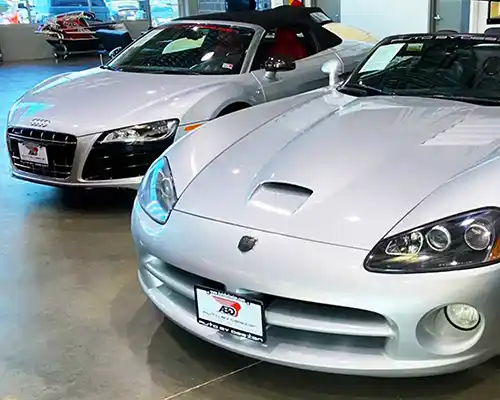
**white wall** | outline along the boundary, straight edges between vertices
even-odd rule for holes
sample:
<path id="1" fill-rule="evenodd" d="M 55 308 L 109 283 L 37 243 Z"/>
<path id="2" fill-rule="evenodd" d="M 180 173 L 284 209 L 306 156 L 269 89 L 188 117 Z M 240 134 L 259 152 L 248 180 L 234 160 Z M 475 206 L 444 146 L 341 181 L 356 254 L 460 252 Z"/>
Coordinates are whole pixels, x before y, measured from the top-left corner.
<path id="1" fill-rule="evenodd" d="M 488 2 L 481 0 L 473 0 L 471 5 L 470 24 L 470 31 L 477 33 L 483 33 L 487 28 L 494 27 L 500 27 L 500 25 L 487 25 L 488 11 Z"/>
<path id="2" fill-rule="evenodd" d="M 403 33 L 413 33 L 428 32 L 429 28 L 430 0 L 342 0 L 341 7 L 341 23 L 354 26 L 367 31 L 373 34 L 380 39 L 389 35 Z"/>
<path id="3" fill-rule="evenodd" d="M 286 0 L 271 0 L 271 7 L 273 8 L 284 5 L 285 4 L 289 4 L 284 1 Z"/>

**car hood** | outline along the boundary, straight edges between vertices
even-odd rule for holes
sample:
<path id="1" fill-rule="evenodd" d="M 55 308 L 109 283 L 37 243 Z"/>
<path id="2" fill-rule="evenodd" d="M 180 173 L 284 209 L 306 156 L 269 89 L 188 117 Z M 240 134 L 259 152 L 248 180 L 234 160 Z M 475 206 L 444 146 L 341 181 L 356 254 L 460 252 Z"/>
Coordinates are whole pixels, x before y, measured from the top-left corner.
<path id="1" fill-rule="evenodd" d="M 30 126 L 32 118 L 48 119 L 50 123 L 45 129 L 55 131 L 71 133 L 79 136 L 136 124 L 171 118 L 182 118 L 183 114 L 203 96 L 220 85 L 228 82 L 228 77 L 211 76 L 173 75 L 119 72 L 94 68 L 87 70 L 58 76 L 43 82 L 24 95 L 11 109 L 8 124 L 12 126 Z"/>
<path id="2" fill-rule="evenodd" d="M 494 151 L 500 138 L 496 107 L 483 107 L 452 101 L 406 97 L 375 97 L 332 101 L 328 95 L 316 99 L 284 114 L 249 134 L 218 156 L 193 181 L 181 196 L 176 208 L 181 211 L 208 218 L 248 227 L 321 242 L 369 250 L 409 212 L 438 187 Z"/>

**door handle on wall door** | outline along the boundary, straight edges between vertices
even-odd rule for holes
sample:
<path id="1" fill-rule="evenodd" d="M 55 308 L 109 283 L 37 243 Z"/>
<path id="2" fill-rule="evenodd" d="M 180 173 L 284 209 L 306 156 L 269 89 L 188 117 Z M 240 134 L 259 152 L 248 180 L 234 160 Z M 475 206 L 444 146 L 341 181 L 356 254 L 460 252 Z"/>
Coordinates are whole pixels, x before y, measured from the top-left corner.
<path id="1" fill-rule="evenodd" d="M 434 20 L 438 21 L 442 20 L 441 16 L 438 14 L 437 13 L 434 17 Z"/>

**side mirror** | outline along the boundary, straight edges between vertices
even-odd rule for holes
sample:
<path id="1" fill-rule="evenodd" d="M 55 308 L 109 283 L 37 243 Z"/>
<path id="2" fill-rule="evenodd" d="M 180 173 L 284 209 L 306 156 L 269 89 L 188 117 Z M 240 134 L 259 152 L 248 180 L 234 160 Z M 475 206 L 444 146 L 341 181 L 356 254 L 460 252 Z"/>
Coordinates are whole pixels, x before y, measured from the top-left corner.
<path id="1" fill-rule="evenodd" d="M 338 85 L 342 80 L 341 76 L 343 75 L 343 69 L 341 64 L 338 59 L 333 59 L 323 64 L 322 69 L 321 67 L 322 72 L 329 75 L 329 83 L 330 87 L 334 87 Z"/>
<path id="2" fill-rule="evenodd" d="M 274 79 L 278 71 L 290 71 L 295 70 L 296 66 L 295 61 L 289 57 L 283 56 L 272 56 L 267 59 L 264 64 L 264 68 L 266 72 L 266 77 L 269 79 Z"/>
<path id="3" fill-rule="evenodd" d="M 111 59 L 115 58 L 118 54 L 119 53 L 121 52 L 122 48 L 123 47 L 117 47 L 115 48 L 109 52 L 109 56 Z"/>

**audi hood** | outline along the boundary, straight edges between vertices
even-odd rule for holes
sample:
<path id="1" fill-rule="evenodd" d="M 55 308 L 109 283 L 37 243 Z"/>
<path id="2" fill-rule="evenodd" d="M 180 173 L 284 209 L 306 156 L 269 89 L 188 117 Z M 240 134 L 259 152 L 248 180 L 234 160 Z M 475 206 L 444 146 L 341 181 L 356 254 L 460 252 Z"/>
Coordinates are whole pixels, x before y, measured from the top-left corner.
<path id="1" fill-rule="evenodd" d="M 362 98 L 326 95 L 318 97 L 280 115 L 245 135 L 219 154 L 198 174 L 181 194 L 175 209 L 202 217 L 246 227 L 321 242 L 369 250 L 416 206 L 437 189 L 467 169 L 487 158 L 497 148 L 500 135 L 498 128 L 498 109 L 494 107 L 481 107 L 466 103 L 435 99 L 381 96 Z M 216 121 L 204 126 L 204 134 L 217 135 L 217 131 L 232 128 Z M 233 125 L 244 125 L 245 111 L 232 119 Z"/>
<path id="2" fill-rule="evenodd" d="M 137 124 L 172 118 L 182 118 L 185 112 L 211 91 L 228 82 L 228 77 L 208 76 L 155 74 L 151 73 L 137 73 L 105 70 L 100 67 L 83 71 L 60 75 L 49 79 L 34 87 L 15 103 L 9 115 L 8 126 L 29 127 L 34 118 L 50 121 L 46 129 L 74 134 L 80 136 Z"/>

